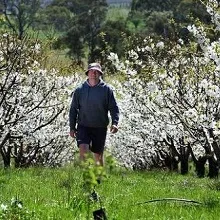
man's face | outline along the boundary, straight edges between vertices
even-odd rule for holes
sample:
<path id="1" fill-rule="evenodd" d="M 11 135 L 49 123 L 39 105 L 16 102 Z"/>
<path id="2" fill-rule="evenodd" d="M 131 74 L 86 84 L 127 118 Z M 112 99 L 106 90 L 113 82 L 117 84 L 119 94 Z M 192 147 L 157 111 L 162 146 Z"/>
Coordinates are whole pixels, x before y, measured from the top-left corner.
<path id="1" fill-rule="evenodd" d="M 99 71 L 91 69 L 91 70 L 88 71 L 88 78 L 91 79 L 99 79 L 101 75 L 101 73 Z"/>

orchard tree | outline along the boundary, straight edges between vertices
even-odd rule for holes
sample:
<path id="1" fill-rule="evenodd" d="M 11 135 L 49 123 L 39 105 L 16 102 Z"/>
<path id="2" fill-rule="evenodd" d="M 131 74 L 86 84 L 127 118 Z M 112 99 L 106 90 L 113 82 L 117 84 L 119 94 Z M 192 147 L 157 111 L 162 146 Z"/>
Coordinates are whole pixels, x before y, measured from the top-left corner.
<path id="1" fill-rule="evenodd" d="M 49 165 L 58 165 L 68 161 L 73 158 L 74 149 L 69 147 L 71 141 L 68 137 L 68 108 L 70 101 L 70 95 L 72 90 L 77 82 L 78 77 L 64 77 L 58 76 L 55 69 L 49 70 L 41 69 L 39 62 L 43 56 L 41 52 L 41 46 L 38 42 L 34 42 L 29 39 L 20 40 L 7 34 L 3 34 L 0 39 L 1 48 L 0 51 L 0 126 L 0 152 L 4 162 L 4 167 L 10 167 L 12 157 L 16 167 L 27 167 L 34 164 Z"/>
<path id="2" fill-rule="evenodd" d="M 22 39 L 24 36 L 29 27 L 31 26 L 34 21 L 36 17 L 37 11 L 39 10 L 40 6 L 40 0 L 2 0 L 3 2 L 4 7 L 3 11 L 6 21 L 7 26 L 15 33 L 16 33 L 19 39 Z"/>
<path id="3" fill-rule="evenodd" d="M 165 166 L 172 170 L 178 170 L 178 163 L 181 163 L 181 173 L 184 174 L 188 172 L 188 162 L 190 153 L 195 164 L 197 175 L 201 177 L 205 175 L 205 164 L 208 160 L 209 168 L 208 177 L 217 177 L 220 160 L 220 146 L 218 141 L 219 135 L 220 94 L 219 79 L 219 50 L 220 46 L 218 41 L 212 42 L 206 36 L 205 27 L 192 25 L 188 27 L 189 31 L 193 33 L 197 40 L 196 42 L 190 42 L 190 45 L 185 45 L 180 38 L 175 44 L 160 42 L 155 42 L 150 38 L 145 39 L 145 46 L 139 47 L 139 46 L 128 52 L 128 59 L 124 62 L 120 62 L 116 54 L 111 54 L 109 57 L 119 70 L 128 75 L 128 80 L 121 87 L 121 91 L 120 95 L 124 100 L 121 105 L 123 117 L 121 136 L 117 137 L 114 150 L 124 163 L 135 168 L 149 168 L 153 166 Z M 219 31 L 219 16 L 217 12 L 218 3 L 210 0 L 207 4 L 207 10 L 212 17 L 213 22 L 216 26 L 216 31 Z M 138 65 L 140 72 L 136 71 Z M 119 149 L 118 146 L 125 146 Z"/>

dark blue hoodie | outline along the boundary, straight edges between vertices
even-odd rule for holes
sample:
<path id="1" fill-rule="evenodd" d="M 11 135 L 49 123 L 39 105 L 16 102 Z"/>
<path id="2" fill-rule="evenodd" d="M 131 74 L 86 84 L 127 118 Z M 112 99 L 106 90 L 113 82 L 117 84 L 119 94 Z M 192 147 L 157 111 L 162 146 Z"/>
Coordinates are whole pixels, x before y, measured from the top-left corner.
<path id="1" fill-rule="evenodd" d="M 69 114 L 70 130 L 75 130 L 77 124 L 82 125 L 88 127 L 107 127 L 109 123 L 108 113 L 109 111 L 111 116 L 112 124 L 117 125 L 119 118 L 119 109 L 114 96 L 112 89 L 102 80 L 100 80 L 100 83 L 95 86 L 90 86 L 86 80 L 82 85 L 77 88 L 73 94 L 72 101 Z"/>

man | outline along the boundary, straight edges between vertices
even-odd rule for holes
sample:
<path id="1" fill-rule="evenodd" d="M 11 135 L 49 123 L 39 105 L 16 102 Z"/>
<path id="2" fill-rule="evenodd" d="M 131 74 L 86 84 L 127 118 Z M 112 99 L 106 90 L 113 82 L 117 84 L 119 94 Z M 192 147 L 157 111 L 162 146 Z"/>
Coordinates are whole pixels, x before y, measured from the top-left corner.
<path id="1" fill-rule="evenodd" d="M 108 112 L 110 112 L 111 118 L 111 123 L 110 132 L 115 133 L 118 131 L 119 109 L 114 96 L 112 89 L 103 81 L 101 77 L 103 74 L 101 67 L 99 63 L 91 63 L 88 67 L 86 74 L 88 78 L 85 82 L 76 89 L 73 95 L 72 101 L 69 114 L 70 130 L 70 136 L 74 138 L 75 136 L 79 149 L 80 155 L 80 159 L 84 160 L 86 155 L 90 150 L 94 153 L 94 157 L 97 164 L 103 166 L 104 164 L 104 160 L 103 155 L 107 131 L 107 127 L 109 123 Z"/>

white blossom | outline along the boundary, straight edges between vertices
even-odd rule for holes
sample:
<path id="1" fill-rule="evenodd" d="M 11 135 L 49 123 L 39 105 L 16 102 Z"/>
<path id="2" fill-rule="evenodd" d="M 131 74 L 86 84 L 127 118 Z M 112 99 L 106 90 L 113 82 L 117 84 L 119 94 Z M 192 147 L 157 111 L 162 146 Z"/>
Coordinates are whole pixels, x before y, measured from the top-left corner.
<path id="1" fill-rule="evenodd" d="M 7 205 L 3 204 L 2 203 L 0 207 L 2 211 L 7 211 L 8 207 Z"/>
<path id="2" fill-rule="evenodd" d="M 162 42 L 158 42 L 156 45 L 157 48 L 162 49 L 164 48 L 164 42 L 160 41 Z"/>

